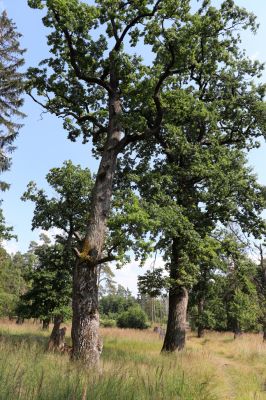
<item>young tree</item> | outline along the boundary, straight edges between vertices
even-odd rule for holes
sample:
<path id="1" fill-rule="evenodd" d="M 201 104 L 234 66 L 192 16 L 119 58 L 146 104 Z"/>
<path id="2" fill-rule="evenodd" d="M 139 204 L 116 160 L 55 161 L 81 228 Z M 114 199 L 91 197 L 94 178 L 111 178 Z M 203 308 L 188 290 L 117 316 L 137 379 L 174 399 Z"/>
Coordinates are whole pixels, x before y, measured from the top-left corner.
<path id="1" fill-rule="evenodd" d="M 233 330 L 236 337 L 244 331 L 249 331 L 258 329 L 258 324 L 261 314 L 256 285 L 257 271 L 257 266 L 248 256 L 248 249 L 243 237 L 236 238 L 236 233 L 230 233 L 225 231 L 220 233 L 217 237 L 219 250 L 212 262 L 206 259 L 204 265 L 201 265 L 200 274 L 197 282 L 192 289 L 190 297 L 190 318 L 194 327 L 198 328 L 198 336 L 202 337 L 205 328 L 221 330 Z"/>
<path id="2" fill-rule="evenodd" d="M 0 310 L 0 315 L 3 317 L 7 317 L 12 318 L 16 316 L 16 308 L 19 301 L 19 297 L 26 289 L 26 283 L 24 279 L 25 265 L 22 258 L 21 254 L 17 253 L 12 256 L 8 254 L 4 248 L 0 246 Z"/>
<path id="3" fill-rule="evenodd" d="M 240 253 L 231 255 L 231 264 L 226 281 L 226 290 L 224 298 L 227 306 L 228 322 L 228 329 L 233 331 L 235 339 L 245 331 L 259 330 L 258 328 L 261 312 L 257 290 L 255 283 L 257 268 L 256 264 L 249 259 L 243 254 Z"/>
<path id="4" fill-rule="evenodd" d="M 64 268 L 72 281 L 72 278 L 75 260 L 74 253 L 74 248 L 79 240 L 83 231 L 88 212 L 88 205 L 90 201 L 91 194 L 92 180 L 91 175 L 88 169 L 83 169 L 79 166 L 74 166 L 71 161 L 66 161 L 61 168 L 55 168 L 51 169 L 46 178 L 48 183 L 55 193 L 50 199 L 42 189 L 38 189 L 34 182 L 29 182 L 27 190 L 22 197 L 23 201 L 30 200 L 35 203 L 34 215 L 32 222 L 32 229 L 39 228 L 46 230 L 53 228 L 58 228 L 61 232 L 57 237 L 57 251 L 61 247 L 58 263 L 62 264 L 60 268 Z M 52 346 L 52 337 L 59 337 L 59 331 L 63 318 L 61 314 L 56 315 L 54 309 L 53 313 L 54 321 L 54 328 L 51 337 L 51 348 Z M 49 250 L 53 251 L 53 255 L 56 250 L 46 246 L 48 251 L 44 255 L 43 265 L 49 261 L 44 258 L 49 256 Z M 48 265 L 40 269 L 41 279 L 44 279 L 43 270 L 45 274 Z M 35 246 L 34 252 L 40 259 L 39 252 L 39 247 Z M 34 268 L 29 275 L 31 280 L 36 272 Z M 54 279 L 54 271 L 52 268 L 52 276 L 48 280 L 48 286 L 50 285 L 49 280 Z M 66 291 L 70 297 L 73 293 L 69 291 L 69 287 L 66 287 Z M 33 297 L 35 293 L 30 293 L 25 296 L 29 296 Z M 43 240 L 47 240 L 44 235 Z M 63 302 L 65 298 L 63 295 Z"/>
<path id="5" fill-rule="evenodd" d="M 18 131 L 21 126 L 17 119 L 25 116 L 20 110 L 23 103 L 22 93 L 24 89 L 23 74 L 19 71 L 24 63 L 23 54 L 25 50 L 21 49 L 19 42 L 21 36 L 16 30 L 16 26 L 8 17 L 6 11 L 3 11 L 0 16 L 0 170 L 2 171 L 8 169 L 10 165 L 10 160 L 8 153 L 13 150 L 12 143 L 17 135 Z M 2 188 L 6 188 L 8 186 L 4 183 L 1 183 Z"/>
<path id="6" fill-rule="evenodd" d="M 37 318 L 42 320 L 44 329 L 48 328 L 49 323 L 53 317 L 56 331 L 58 331 L 62 322 L 66 319 L 70 317 L 71 313 L 72 275 L 71 265 L 67 265 L 64 253 L 65 249 L 62 245 L 57 243 L 53 245 L 45 243 L 36 247 L 34 253 L 36 257 L 33 267 L 24 275 L 29 285 L 29 289 L 20 298 L 20 302 L 17 308 L 19 316 L 25 318 Z M 54 336 L 52 331 L 50 342 L 53 340 Z"/>
<path id="7" fill-rule="evenodd" d="M 29 182 L 27 190 L 21 199 L 35 202 L 34 214 L 32 224 L 32 229 L 41 228 L 45 230 L 56 228 L 60 230 L 60 234 L 57 234 L 57 242 L 63 246 L 64 250 L 61 255 L 64 259 L 65 268 L 69 268 L 69 272 L 72 277 L 74 268 L 75 258 L 73 258 L 75 248 L 78 246 L 85 228 L 89 212 L 89 207 L 91 199 L 91 189 L 93 184 L 93 180 L 89 170 L 73 165 L 71 161 L 66 161 L 61 168 L 52 168 L 46 177 L 48 183 L 54 192 L 50 198 L 42 189 L 38 189 L 34 182 Z M 106 248 L 99 263 L 97 282 L 97 289 L 105 281 L 106 288 L 112 289 L 113 283 L 112 279 L 113 274 L 107 263 L 110 258 L 110 251 L 117 251 L 118 259 L 123 261 L 123 253 L 122 249 L 123 241 L 119 244 L 120 238 L 116 234 L 117 231 L 114 224 L 106 241 Z M 61 318 L 60 315 L 55 320 L 55 336 L 59 331 Z M 38 249 L 38 246 L 34 245 L 32 247 L 35 253 Z"/>

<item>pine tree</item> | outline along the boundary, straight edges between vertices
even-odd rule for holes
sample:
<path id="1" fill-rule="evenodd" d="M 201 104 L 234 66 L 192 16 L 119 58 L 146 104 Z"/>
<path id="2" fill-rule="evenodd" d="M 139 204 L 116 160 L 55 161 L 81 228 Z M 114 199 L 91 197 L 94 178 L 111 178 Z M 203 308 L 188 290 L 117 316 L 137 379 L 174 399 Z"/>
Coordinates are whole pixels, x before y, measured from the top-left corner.
<path id="1" fill-rule="evenodd" d="M 12 20 L 8 18 L 6 11 L 3 11 L 0 17 L 0 170 L 7 170 L 10 166 L 10 159 L 8 155 L 14 148 L 12 144 L 18 132 L 22 125 L 17 120 L 25 116 L 25 114 L 19 110 L 23 104 L 23 100 L 22 96 L 24 83 L 23 82 L 23 73 L 19 72 L 24 63 L 23 55 L 25 50 L 21 49 L 19 41 L 21 35 L 16 31 L 16 27 Z M 1 187 L 6 188 L 5 183 Z"/>

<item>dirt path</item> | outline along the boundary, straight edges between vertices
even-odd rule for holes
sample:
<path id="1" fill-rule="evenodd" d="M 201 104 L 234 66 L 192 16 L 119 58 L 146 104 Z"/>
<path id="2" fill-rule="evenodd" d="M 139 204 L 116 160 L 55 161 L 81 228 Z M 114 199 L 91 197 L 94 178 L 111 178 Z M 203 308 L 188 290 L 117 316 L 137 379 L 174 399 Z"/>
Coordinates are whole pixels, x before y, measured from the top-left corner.
<path id="1" fill-rule="evenodd" d="M 266 380 L 265 369 L 265 364 L 263 367 L 258 363 L 254 365 L 254 362 L 249 362 L 248 360 L 233 358 L 232 353 L 225 354 L 221 354 L 212 350 L 210 350 L 211 361 L 215 368 L 214 374 L 218 377 L 219 384 L 215 390 L 216 393 L 219 400 L 266 400 L 266 389 L 265 384 Z"/>

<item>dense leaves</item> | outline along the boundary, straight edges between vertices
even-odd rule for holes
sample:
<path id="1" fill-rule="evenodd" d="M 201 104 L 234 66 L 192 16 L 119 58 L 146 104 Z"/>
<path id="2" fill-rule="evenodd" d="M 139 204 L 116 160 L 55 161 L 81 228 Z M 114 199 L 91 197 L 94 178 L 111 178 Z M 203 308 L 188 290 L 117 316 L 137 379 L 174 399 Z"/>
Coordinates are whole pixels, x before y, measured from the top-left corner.
<path id="1" fill-rule="evenodd" d="M 21 36 L 16 30 L 16 26 L 8 17 L 5 11 L 3 11 L 0 16 L 0 167 L 1 171 L 8 169 L 10 165 L 10 156 L 7 154 L 13 150 L 12 144 L 21 126 L 17 119 L 25 116 L 20 109 L 23 104 L 22 94 L 24 89 L 23 75 L 20 71 L 20 67 L 23 66 L 24 62 L 23 56 L 24 50 L 21 49 L 19 42 Z M 7 186 L 3 184 L 2 187 L 4 188 Z"/>

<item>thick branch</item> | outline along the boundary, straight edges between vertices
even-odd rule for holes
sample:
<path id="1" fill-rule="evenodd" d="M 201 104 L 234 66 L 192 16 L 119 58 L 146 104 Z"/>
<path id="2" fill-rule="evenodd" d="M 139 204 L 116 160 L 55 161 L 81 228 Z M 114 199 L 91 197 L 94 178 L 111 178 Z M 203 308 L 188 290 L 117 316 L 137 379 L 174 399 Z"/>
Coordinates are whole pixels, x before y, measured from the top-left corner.
<path id="1" fill-rule="evenodd" d="M 96 84 L 107 90 L 108 93 L 112 93 L 112 88 L 103 80 L 101 78 L 93 77 L 88 76 L 81 71 L 78 64 L 77 57 L 77 52 L 74 46 L 71 35 L 68 30 L 64 27 L 61 27 L 63 33 L 69 50 L 70 60 L 70 62 L 74 70 L 77 77 L 78 78 L 82 80 L 91 85 Z M 53 9 L 52 11 L 57 22 L 60 26 L 60 18 L 58 13 Z"/>
<path id="2" fill-rule="evenodd" d="M 147 13 L 140 14 L 137 16 L 126 26 L 121 35 L 119 38 L 116 38 L 116 43 L 114 47 L 114 50 L 117 51 L 119 50 L 124 39 L 127 34 L 131 28 L 132 28 L 137 24 L 144 18 L 150 17 L 154 16 L 157 11 L 162 0 L 157 0 L 151 12 Z M 115 32 L 114 35 L 115 37 Z"/>
<path id="3" fill-rule="evenodd" d="M 117 245 L 115 245 L 111 247 L 107 252 L 107 256 L 102 258 L 103 259 L 98 260 L 97 263 L 98 265 L 103 264 L 107 262 L 115 261 L 117 258 L 118 257 L 112 254 L 113 250 L 115 250 L 117 247 Z"/>

